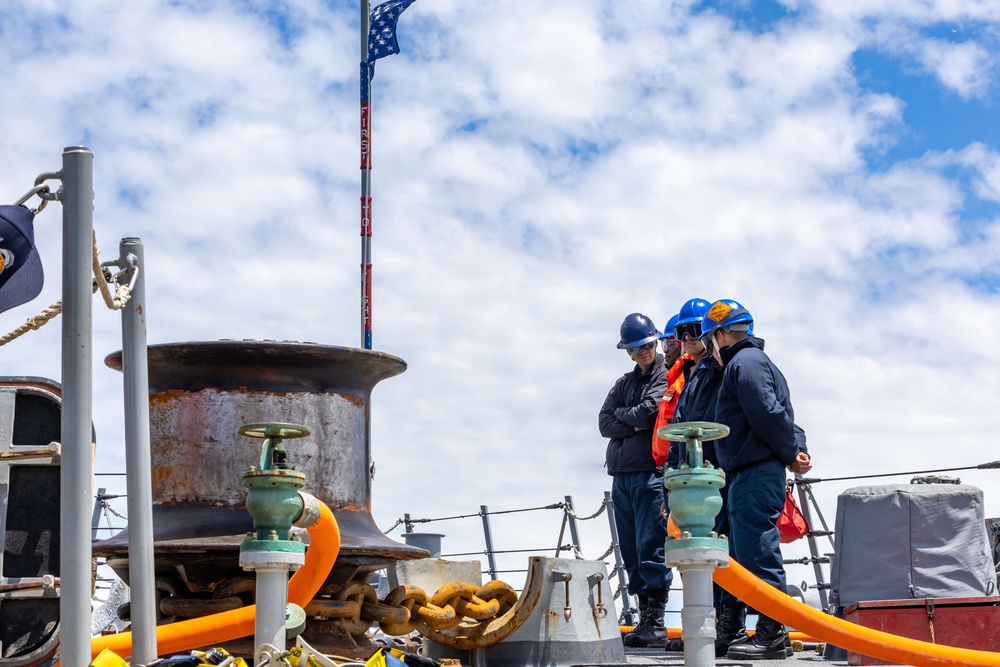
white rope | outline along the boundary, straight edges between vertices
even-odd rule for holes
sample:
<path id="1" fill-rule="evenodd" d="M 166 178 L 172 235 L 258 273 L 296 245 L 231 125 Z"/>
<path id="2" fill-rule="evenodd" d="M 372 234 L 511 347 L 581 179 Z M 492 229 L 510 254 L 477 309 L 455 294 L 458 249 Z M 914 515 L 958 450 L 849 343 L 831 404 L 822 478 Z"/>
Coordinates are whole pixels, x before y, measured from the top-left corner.
<path id="1" fill-rule="evenodd" d="M 387 529 L 388 530 L 383 531 L 383 534 L 387 535 L 395 529 L 395 528 L 404 523 L 404 519 L 397 519 L 395 523 Z"/>
<path id="2" fill-rule="evenodd" d="M 93 269 L 96 283 L 101 293 L 108 308 L 114 310 L 120 310 L 125 306 L 131 295 L 130 286 L 126 284 L 118 286 L 114 295 L 111 294 L 106 277 L 100 264 L 98 247 L 95 232 L 93 236 Z"/>
<path id="3" fill-rule="evenodd" d="M 567 515 L 571 516 L 580 521 L 584 521 L 596 518 L 602 514 L 607 509 L 607 502 L 603 500 L 598 510 L 594 513 L 588 516 L 584 517 L 579 516 L 575 511 L 566 506 L 564 510 Z"/>
<path id="4" fill-rule="evenodd" d="M 614 549 L 614 545 L 612 543 L 608 548 L 601 556 L 595 560 L 602 561 L 604 560 L 613 553 Z"/>
<path id="5" fill-rule="evenodd" d="M 59 315 L 62 311 L 62 304 L 60 300 L 51 305 L 36 316 L 28 318 L 26 323 L 0 338 L 0 346 L 2 346 L 28 332 L 28 331 L 37 330 L 52 319 Z"/>
<path id="6" fill-rule="evenodd" d="M 94 282 L 92 287 L 94 292 L 100 290 L 109 309 L 120 310 L 125 306 L 131 295 L 131 290 L 128 284 L 118 286 L 114 295 L 111 294 L 107 279 L 99 261 L 99 250 L 97 245 L 95 232 L 93 239 L 93 260 Z M 30 331 L 37 330 L 62 313 L 62 301 L 59 300 L 46 308 L 37 315 L 28 318 L 24 324 L 0 338 L 0 346 L 5 345 Z M 138 270 L 137 266 L 132 270 Z"/>
<path id="7" fill-rule="evenodd" d="M 113 515 L 117 517 L 127 521 L 127 516 L 126 516 L 115 510 L 107 500 L 101 499 L 101 503 L 104 508 Z"/>

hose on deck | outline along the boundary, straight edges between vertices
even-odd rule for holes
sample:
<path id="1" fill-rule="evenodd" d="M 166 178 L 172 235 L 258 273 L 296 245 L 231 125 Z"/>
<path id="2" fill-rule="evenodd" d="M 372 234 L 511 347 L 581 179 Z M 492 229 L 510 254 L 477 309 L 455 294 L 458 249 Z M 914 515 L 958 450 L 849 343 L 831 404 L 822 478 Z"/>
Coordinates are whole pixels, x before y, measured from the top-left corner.
<path id="1" fill-rule="evenodd" d="M 256 605 L 252 605 L 233 610 L 156 627 L 157 651 L 158 655 L 167 655 L 198 647 L 214 645 L 254 634 Z M 310 539 L 303 566 L 293 574 L 288 585 L 288 601 L 304 608 L 313 598 L 325 581 L 336 560 L 341 544 L 341 536 L 336 520 L 328 506 L 320 501 L 320 514 L 318 520 L 307 528 Z M 132 633 L 127 632 L 114 635 L 95 637 L 92 641 L 92 658 L 106 647 L 123 658 L 132 654 Z"/>
<path id="2" fill-rule="evenodd" d="M 906 638 L 875 630 L 831 616 L 791 598 L 758 578 L 730 558 L 728 567 L 716 568 L 713 577 L 716 583 L 760 613 L 827 643 L 865 655 L 895 663 L 921 667 L 1000 666 L 1000 653 L 957 648 Z"/>

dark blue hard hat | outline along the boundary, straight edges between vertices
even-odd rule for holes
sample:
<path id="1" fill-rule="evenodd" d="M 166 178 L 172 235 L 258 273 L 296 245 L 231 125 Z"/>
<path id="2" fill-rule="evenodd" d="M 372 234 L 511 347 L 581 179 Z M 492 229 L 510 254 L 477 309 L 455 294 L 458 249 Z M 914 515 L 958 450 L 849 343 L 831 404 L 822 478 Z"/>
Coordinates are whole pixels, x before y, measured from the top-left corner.
<path id="1" fill-rule="evenodd" d="M 617 345 L 617 349 L 630 349 L 659 339 L 660 333 L 650 318 L 639 313 L 632 313 L 625 318 L 620 328 L 620 341 Z"/>

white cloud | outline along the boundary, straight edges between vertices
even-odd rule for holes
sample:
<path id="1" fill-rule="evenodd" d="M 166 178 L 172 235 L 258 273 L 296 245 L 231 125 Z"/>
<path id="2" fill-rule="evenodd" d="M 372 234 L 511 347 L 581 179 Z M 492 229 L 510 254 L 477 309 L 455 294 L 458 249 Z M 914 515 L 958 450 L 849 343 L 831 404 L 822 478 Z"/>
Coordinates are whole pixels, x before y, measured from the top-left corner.
<path id="1" fill-rule="evenodd" d="M 1000 201 L 1000 153 L 981 143 L 974 143 L 959 151 L 949 151 L 942 155 L 934 158 L 932 163 L 940 168 L 945 168 L 951 165 L 961 165 L 967 167 L 973 172 L 972 181 L 975 194 L 985 200 L 995 202 Z"/>
<path id="2" fill-rule="evenodd" d="M 824 18 L 859 40 L 859 46 L 874 49 L 895 59 L 904 73 L 930 75 L 946 88 L 964 99 L 986 99 L 996 87 L 996 22 L 1000 16 L 995 3 L 974 0 L 967 2 L 897 2 L 893 0 L 859 0 L 855 2 L 817 2 L 817 8 Z"/>
<path id="3" fill-rule="evenodd" d="M 939 40 L 924 40 L 918 47 L 917 55 L 923 67 L 936 76 L 947 87 L 955 91 L 963 98 L 981 97 L 993 83 L 990 70 L 994 60 L 992 54 L 984 47 L 975 43 L 965 43 L 955 44 Z"/>
<path id="4" fill-rule="evenodd" d="M 606 391 L 631 364 L 614 346 L 625 313 L 643 311 L 660 324 L 690 296 L 737 298 L 751 309 L 774 357 L 789 378 L 799 419 L 808 430 L 820 476 L 939 467 L 944 439 L 957 464 L 979 462 L 982 440 L 1000 425 L 988 400 L 999 391 L 990 334 L 1000 322 L 995 286 L 976 286 L 975 276 L 997 274 L 995 220 L 983 230 L 981 244 L 963 245 L 959 220 L 968 173 L 980 198 L 996 201 L 1000 187 L 995 146 L 961 146 L 872 173 L 865 151 L 890 149 L 903 121 L 898 96 L 865 94 L 850 69 L 851 54 L 870 39 L 860 21 L 871 13 L 909 19 L 911 3 L 800 7 L 801 16 L 761 35 L 742 32 L 718 14 L 690 15 L 685 4 L 508 1 L 497 3 L 415 3 L 399 21 L 403 54 L 379 61 L 374 87 L 374 347 L 406 359 L 409 370 L 375 388 L 372 413 L 376 519 L 385 527 L 405 512 L 430 516 L 549 504 L 572 494 L 582 512 L 594 511 L 608 485 L 595 418 Z M 37 173 L 58 169 L 61 147 L 84 142 L 95 151 L 95 218 L 105 260 L 115 256 L 119 237 L 137 235 L 146 243 L 149 340 L 288 339 L 352 346 L 359 344 L 359 185 L 356 8 L 301 2 L 293 8 L 299 34 L 286 50 L 267 22 L 224 5 L 205 11 L 144 2 L 3 8 L 0 24 L 11 47 L 0 56 L 10 91 L 0 102 L 0 179 L 10 201 L 28 189 Z M 100 357 L 119 346 L 117 316 L 95 305 L 95 379 L 100 468 L 121 469 L 120 376 L 100 365 Z M 0 350 L 10 374 L 58 376 L 58 323 Z M 49 281 L 39 301 L 0 316 L 8 328 L 59 296 L 58 204 L 37 220 Z M 42 23 L 55 10 L 67 19 L 40 49 L 7 25 Z M 972 53 L 955 84 L 987 96 L 988 62 Z M 540 544 L 555 541 L 556 527 L 520 528 Z M 606 522 L 599 526 L 585 553 L 603 552 Z M 955 52 L 941 52 L 936 68 L 953 72 Z M 835 490 L 818 492 L 832 521 Z M 954 343 L 941 338 L 946 323 L 959 323 Z M 441 525 L 443 532 L 476 536 L 478 530 Z M 1000 513 L 1000 499 L 987 493 L 987 512 Z"/>
<path id="5" fill-rule="evenodd" d="M 989 0 L 926 0 L 919 2 L 912 2 L 908 0 L 822 0 L 813 3 L 822 13 L 857 22 L 870 18 L 928 23 L 965 20 L 972 21 L 994 22 L 1000 18 L 1000 11 L 994 3 Z"/>

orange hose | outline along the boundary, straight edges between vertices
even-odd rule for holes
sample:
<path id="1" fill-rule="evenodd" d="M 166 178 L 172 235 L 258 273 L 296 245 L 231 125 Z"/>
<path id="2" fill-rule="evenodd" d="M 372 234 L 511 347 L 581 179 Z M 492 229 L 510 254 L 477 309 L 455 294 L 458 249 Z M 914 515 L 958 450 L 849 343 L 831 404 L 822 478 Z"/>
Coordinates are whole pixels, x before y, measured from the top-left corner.
<path id="1" fill-rule="evenodd" d="M 255 604 L 234 610 L 160 626 L 156 630 L 158 655 L 172 654 L 193 648 L 221 643 L 253 634 L 255 621 Z M 320 516 L 316 523 L 309 527 L 310 545 L 307 550 L 303 566 L 292 575 L 288 587 L 288 601 L 304 607 L 311 601 L 324 582 L 335 562 L 340 548 L 341 538 L 336 520 L 328 506 L 320 500 Z M 92 657 L 97 655 L 102 649 L 107 648 L 122 657 L 130 656 L 132 648 L 132 632 L 96 637 L 92 641 Z"/>
<path id="2" fill-rule="evenodd" d="M 1000 653 L 950 647 L 897 636 L 868 628 L 831 616 L 795 600 L 760 580 L 731 558 L 728 568 L 716 568 L 713 577 L 716 583 L 756 610 L 776 620 L 838 647 L 891 662 L 919 667 L 932 666 L 1000 666 Z"/>

